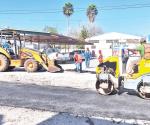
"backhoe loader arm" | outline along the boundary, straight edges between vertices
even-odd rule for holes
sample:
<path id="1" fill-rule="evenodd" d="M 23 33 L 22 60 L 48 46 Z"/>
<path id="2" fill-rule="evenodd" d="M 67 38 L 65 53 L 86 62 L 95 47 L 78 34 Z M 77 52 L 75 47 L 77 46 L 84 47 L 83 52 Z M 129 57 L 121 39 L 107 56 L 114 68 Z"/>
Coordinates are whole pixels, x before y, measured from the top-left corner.
<path id="1" fill-rule="evenodd" d="M 42 54 L 41 52 L 31 49 L 23 48 L 21 49 L 21 53 L 26 53 L 27 57 L 23 59 L 30 58 L 32 58 L 44 67 L 47 71 L 52 72 L 56 72 L 61 70 L 59 67 L 55 66 L 54 61 L 55 60 L 50 60 L 46 54 Z"/>

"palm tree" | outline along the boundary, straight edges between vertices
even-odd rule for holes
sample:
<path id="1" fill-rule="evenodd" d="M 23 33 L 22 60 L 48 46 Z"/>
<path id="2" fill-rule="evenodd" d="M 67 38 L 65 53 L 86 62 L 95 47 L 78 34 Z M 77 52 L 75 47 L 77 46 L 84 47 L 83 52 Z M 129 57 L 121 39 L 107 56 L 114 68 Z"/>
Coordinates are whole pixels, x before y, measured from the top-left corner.
<path id="1" fill-rule="evenodd" d="M 69 31 L 69 17 L 73 14 L 74 10 L 73 5 L 72 4 L 68 2 L 67 4 L 66 2 L 63 8 L 63 14 L 67 17 L 68 21 L 68 33 Z"/>
<path id="2" fill-rule="evenodd" d="M 87 13 L 86 13 L 88 17 L 90 22 L 93 23 L 95 20 L 96 15 L 98 14 L 98 9 L 97 11 L 96 5 L 92 4 L 88 6 L 90 7 L 87 8 Z"/>

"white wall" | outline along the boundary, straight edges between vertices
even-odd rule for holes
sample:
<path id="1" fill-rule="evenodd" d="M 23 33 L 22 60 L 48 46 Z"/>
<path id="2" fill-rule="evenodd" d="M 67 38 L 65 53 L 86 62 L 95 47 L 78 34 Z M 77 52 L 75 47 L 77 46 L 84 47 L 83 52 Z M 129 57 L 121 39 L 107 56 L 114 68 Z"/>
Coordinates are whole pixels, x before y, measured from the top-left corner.
<path id="1" fill-rule="evenodd" d="M 90 48 L 93 46 L 91 45 L 85 45 L 85 49 L 86 48 L 88 47 L 90 50 L 90 51 L 94 50 L 96 54 L 97 58 L 99 55 L 99 50 L 101 50 L 103 55 L 103 57 L 104 59 L 112 55 L 112 49 L 110 48 L 111 44 L 112 43 L 106 43 L 106 41 L 99 41 L 99 43 L 93 43 L 95 44 L 93 45 L 97 47 L 94 49 Z"/>
<path id="2" fill-rule="evenodd" d="M 106 41 L 99 41 L 99 43 L 94 43 L 94 46 L 97 48 L 93 49 L 92 48 L 91 49 L 92 45 L 86 45 L 85 48 L 87 48 L 87 46 L 90 50 L 90 51 L 94 50 L 96 54 L 97 58 L 99 54 L 100 53 L 98 53 L 100 49 L 102 51 L 103 57 L 104 59 L 110 56 L 112 56 L 112 48 L 110 48 L 112 45 L 112 43 L 106 43 Z M 124 47 L 127 48 L 134 48 L 139 44 L 135 43 L 128 43 L 125 41 L 120 40 L 119 42 L 124 44 L 125 46 Z M 118 48 L 114 48 L 115 51 L 116 49 L 116 51 L 120 49 Z M 123 47 L 122 44 L 120 47 Z M 116 53 L 117 55 L 117 52 Z"/>

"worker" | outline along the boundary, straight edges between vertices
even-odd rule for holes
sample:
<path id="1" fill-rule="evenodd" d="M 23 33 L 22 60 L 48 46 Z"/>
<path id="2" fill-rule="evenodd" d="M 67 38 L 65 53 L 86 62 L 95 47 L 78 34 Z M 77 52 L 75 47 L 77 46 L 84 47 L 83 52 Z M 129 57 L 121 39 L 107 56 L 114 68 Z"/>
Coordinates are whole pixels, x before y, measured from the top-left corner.
<path id="1" fill-rule="evenodd" d="M 86 51 L 84 52 L 85 62 L 86 68 L 89 68 L 90 65 L 91 53 L 89 49 L 90 48 L 86 48 Z"/>
<path id="2" fill-rule="evenodd" d="M 74 57 L 74 59 L 76 67 L 76 71 L 81 73 L 82 71 L 82 56 L 77 52 L 75 52 Z"/>
<path id="3" fill-rule="evenodd" d="M 2 45 L 2 46 L 4 49 L 8 49 L 11 48 L 11 44 L 10 41 L 5 41 Z"/>
<path id="4" fill-rule="evenodd" d="M 103 57 L 102 52 L 103 51 L 99 50 L 99 54 L 98 59 L 100 65 L 103 61 Z"/>
<path id="5" fill-rule="evenodd" d="M 134 72 L 133 68 L 135 64 L 136 65 L 141 59 L 142 58 L 144 57 L 145 48 L 144 50 L 144 45 L 146 42 L 146 40 L 141 40 L 140 43 L 140 45 L 135 48 L 131 49 L 128 49 L 129 52 L 130 50 L 133 54 L 133 56 L 129 57 L 128 62 L 127 60 L 126 72 L 127 74 L 132 75 Z"/>
<path id="6" fill-rule="evenodd" d="M 3 48 L 7 50 L 10 54 L 10 55 L 14 55 L 13 48 L 12 50 L 12 45 L 10 41 L 5 41 L 2 45 Z"/>

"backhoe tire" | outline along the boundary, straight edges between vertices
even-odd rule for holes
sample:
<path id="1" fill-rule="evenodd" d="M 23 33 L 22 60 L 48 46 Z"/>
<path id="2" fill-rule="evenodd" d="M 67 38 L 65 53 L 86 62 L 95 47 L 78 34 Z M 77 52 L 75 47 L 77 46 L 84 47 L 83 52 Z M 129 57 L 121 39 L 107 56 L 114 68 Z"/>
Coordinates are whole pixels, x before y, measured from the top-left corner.
<path id="1" fill-rule="evenodd" d="M 33 59 L 27 59 L 24 64 L 24 67 L 27 72 L 36 72 L 38 69 L 38 62 Z"/>
<path id="2" fill-rule="evenodd" d="M 8 59 L 5 55 L 1 54 L 0 55 L 0 72 L 3 72 L 7 70 L 8 69 L 9 63 Z"/>

